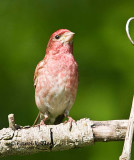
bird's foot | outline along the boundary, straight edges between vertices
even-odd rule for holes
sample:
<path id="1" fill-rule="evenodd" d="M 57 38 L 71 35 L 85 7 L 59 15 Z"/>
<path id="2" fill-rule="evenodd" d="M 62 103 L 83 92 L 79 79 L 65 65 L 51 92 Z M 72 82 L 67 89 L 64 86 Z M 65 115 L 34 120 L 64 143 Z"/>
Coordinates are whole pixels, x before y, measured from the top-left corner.
<path id="1" fill-rule="evenodd" d="M 45 120 L 41 120 L 39 125 L 46 125 L 44 121 Z"/>
<path id="2" fill-rule="evenodd" d="M 48 118 L 48 116 L 44 116 L 46 117 L 42 120 L 41 120 L 39 124 L 33 126 L 37 127 L 36 126 L 46 125 L 45 122 Z"/>
<path id="3" fill-rule="evenodd" d="M 70 132 L 72 128 L 72 123 L 75 122 L 73 123 L 77 122 L 72 118 L 73 117 L 67 116 L 68 120 L 67 120 L 63 123 L 68 123 L 69 121 L 70 125 Z"/>
<path id="4" fill-rule="evenodd" d="M 41 120 L 39 125 L 46 125 L 45 122 L 48 118 L 48 115 L 45 115 L 45 118 L 42 120 Z"/>
<path id="5" fill-rule="evenodd" d="M 42 125 L 46 125 L 44 121 L 45 120 L 41 120 L 39 124 L 34 125 L 34 127 L 38 127 Z"/>

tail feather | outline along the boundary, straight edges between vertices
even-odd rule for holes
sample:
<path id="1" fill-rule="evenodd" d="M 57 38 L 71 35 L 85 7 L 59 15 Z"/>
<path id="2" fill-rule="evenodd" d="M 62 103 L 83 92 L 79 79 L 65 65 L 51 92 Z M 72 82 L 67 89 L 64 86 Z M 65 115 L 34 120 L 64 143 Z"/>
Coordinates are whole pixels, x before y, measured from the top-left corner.
<path id="1" fill-rule="evenodd" d="M 40 121 L 44 118 L 43 114 L 39 112 L 33 124 L 33 126 L 34 126 L 40 123 Z M 60 124 L 63 120 L 65 116 L 64 115 L 64 114 L 60 115 L 55 119 L 55 120 L 53 124 L 55 125 Z M 49 120 L 51 119 L 49 119 L 45 121 L 45 124 L 51 124 L 53 123 Z"/>
<path id="2" fill-rule="evenodd" d="M 40 112 L 39 112 L 33 124 L 33 126 L 39 124 L 41 120 L 40 116 Z"/>

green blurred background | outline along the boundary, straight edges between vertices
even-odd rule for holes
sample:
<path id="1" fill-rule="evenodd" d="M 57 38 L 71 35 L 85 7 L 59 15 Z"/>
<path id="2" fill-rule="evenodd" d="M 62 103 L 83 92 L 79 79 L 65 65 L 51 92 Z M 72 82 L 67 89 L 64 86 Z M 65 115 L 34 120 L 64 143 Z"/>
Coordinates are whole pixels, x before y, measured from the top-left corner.
<path id="1" fill-rule="evenodd" d="M 7 117 L 9 113 L 14 113 L 16 122 L 18 124 L 25 125 L 32 124 L 38 112 L 35 104 L 34 97 L 33 77 L 35 68 L 37 64 L 44 56 L 47 43 L 51 34 L 58 29 L 62 28 L 66 28 L 76 33 L 74 40 L 74 55 L 79 67 L 79 85 L 78 92 L 75 104 L 69 114 L 76 120 L 87 116 L 93 120 L 127 119 L 129 116 L 133 93 L 134 95 L 134 48 L 129 41 L 125 32 L 125 26 L 127 19 L 134 15 L 134 1 L 118 0 L 97 0 L 67 0 L 69 1 L 60 0 L 0 0 L 0 83 L 0 99 L 1 103 L 0 122 L 0 128 L 8 127 Z M 40 153 L 28 156 L 13 156 L 6 158 L 1 158 L 4 160 L 35 160 L 40 159 L 73 160 L 75 159 L 80 160 L 101 160 L 108 159 L 110 160 L 117 159 L 122 152 L 123 142 L 111 142 L 109 143 L 96 143 L 95 145 L 79 149 L 67 151 L 47 153 Z M 134 37 L 134 21 L 130 25 L 130 31 L 132 36 Z M 134 152 L 131 157 L 134 158 Z"/>

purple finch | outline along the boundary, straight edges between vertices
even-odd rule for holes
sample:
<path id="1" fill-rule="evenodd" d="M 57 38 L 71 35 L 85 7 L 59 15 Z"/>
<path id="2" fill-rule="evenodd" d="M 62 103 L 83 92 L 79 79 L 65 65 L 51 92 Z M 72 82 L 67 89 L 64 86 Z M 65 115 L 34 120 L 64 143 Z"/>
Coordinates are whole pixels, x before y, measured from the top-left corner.
<path id="1" fill-rule="evenodd" d="M 34 76 L 35 96 L 35 98 L 36 104 L 39 110 L 39 113 L 36 119 L 34 124 L 37 124 L 37 122 L 40 118 L 40 124 L 57 124 L 61 123 L 64 117 L 67 117 L 69 121 L 72 121 L 71 117 L 69 117 L 69 112 L 72 107 L 74 103 L 77 91 L 78 81 L 78 77 L 77 64 L 73 56 L 73 39 L 74 33 L 66 29 L 59 29 L 58 31 L 54 32 L 51 36 L 46 49 L 46 53 L 44 59 L 40 61 L 36 68 Z"/>

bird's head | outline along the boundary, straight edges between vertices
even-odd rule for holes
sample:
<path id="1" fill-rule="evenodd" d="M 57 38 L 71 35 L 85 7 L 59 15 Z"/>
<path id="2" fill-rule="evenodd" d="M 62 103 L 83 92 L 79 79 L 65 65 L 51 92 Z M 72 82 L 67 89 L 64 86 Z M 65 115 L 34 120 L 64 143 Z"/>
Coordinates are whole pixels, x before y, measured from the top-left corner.
<path id="1" fill-rule="evenodd" d="M 51 53 L 53 52 L 55 54 L 59 52 L 59 50 L 62 50 L 60 49 L 65 48 L 72 49 L 73 41 L 73 39 L 74 33 L 70 31 L 67 29 L 60 29 L 58 30 L 52 34 L 48 43 L 46 53 L 51 52 Z"/>

